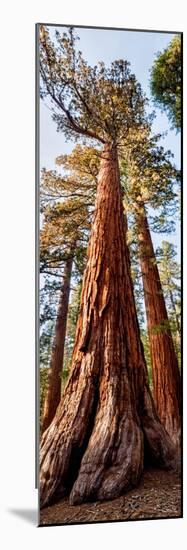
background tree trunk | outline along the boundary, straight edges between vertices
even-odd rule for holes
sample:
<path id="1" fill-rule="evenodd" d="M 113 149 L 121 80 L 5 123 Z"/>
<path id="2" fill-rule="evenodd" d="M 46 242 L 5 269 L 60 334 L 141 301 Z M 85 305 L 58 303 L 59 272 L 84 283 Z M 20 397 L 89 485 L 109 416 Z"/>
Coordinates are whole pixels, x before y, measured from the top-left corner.
<path id="1" fill-rule="evenodd" d="M 158 413 L 166 429 L 175 443 L 180 443 L 180 432 L 181 426 L 180 422 L 181 402 L 181 388 L 180 375 L 177 358 L 171 332 L 164 298 L 158 269 L 145 209 L 142 203 L 136 204 L 136 218 L 139 247 L 139 255 L 143 282 L 144 296 L 149 338 L 151 355 L 153 379 L 154 397 Z"/>
<path id="2" fill-rule="evenodd" d="M 145 450 L 146 458 L 162 466 L 169 466 L 173 458 L 173 444 L 157 416 L 149 389 L 147 373 L 137 320 L 134 302 L 126 237 L 117 155 L 116 149 L 105 145 L 98 181 L 96 206 L 88 253 L 88 259 L 83 281 L 80 312 L 77 327 L 71 372 L 64 394 L 53 421 L 41 440 L 40 498 L 42 507 L 59 496 L 70 493 L 70 504 L 92 499 L 106 499 L 118 496 L 129 487 L 137 483 L 143 468 Z"/>
<path id="3" fill-rule="evenodd" d="M 67 320 L 71 278 L 73 259 L 73 250 L 71 250 L 71 254 L 67 259 L 65 263 L 61 286 L 56 320 L 55 324 L 54 335 L 51 354 L 48 383 L 48 387 L 44 403 L 42 427 L 42 433 L 48 428 L 55 414 L 61 398 L 61 375 L 63 366 L 64 350 L 66 331 Z"/>

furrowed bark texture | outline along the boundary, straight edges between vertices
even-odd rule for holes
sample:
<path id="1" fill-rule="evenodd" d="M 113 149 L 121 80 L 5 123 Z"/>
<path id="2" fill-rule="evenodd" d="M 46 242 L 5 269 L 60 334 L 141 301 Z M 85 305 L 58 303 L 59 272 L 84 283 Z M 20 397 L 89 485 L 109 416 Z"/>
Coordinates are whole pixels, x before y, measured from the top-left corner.
<path id="1" fill-rule="evenodd" d="M 61 398 L 61 375 L 63 366 L 64 350 L 66 330 L 68 309 L 72 268 L 73 260 L 73 252 L 70 257 L 66 261 L 63 275 L 56 320 L 52 348 L 49 373 L 48 387 L 45 399 L 44 406 L 42 426 L 42 433 L 46 430 L 52 421 Z"/>
<path id="2" fill-rule="evenodd" d="M 153 381 L 154 397 L 158 413 L 166 429 L 175 444 L 180 444 L 181 421 L 180 419 L 181 413 L 181 384 L 177 358 L 171 332 L 164 298 L 159 274 L 144 205 L 139 205 L 137 208 L 136 219 L 138 231 L 139 253 L 143 284 L 146 313 L 151 354 Z"/>
<path id="3" fill-rule="evenodd" d="M 93 499 L 108 499 L 116 497 L 138 482 L 144 463 L 144 448 L 150 460 L 162 466 L 170 465 L 173 458 L 173 444 L 157 416 L 148 385 L 147 373 L 137 320 L 130 274 L 129 256 L 126 244 L 126 235 L 116 149 L 105 146 L 101 163 L 97 192 L 95 213 L 88 252 L 88 260 L 83 282 L 80 313 L 78 320 L 71 373 L 62 400 L 52 423 L 43 435 L 41 446 L 40 492 L 41 506 L 46 505 L 59 496 L 70 493 L 70 503 L 74 504 Z"/>

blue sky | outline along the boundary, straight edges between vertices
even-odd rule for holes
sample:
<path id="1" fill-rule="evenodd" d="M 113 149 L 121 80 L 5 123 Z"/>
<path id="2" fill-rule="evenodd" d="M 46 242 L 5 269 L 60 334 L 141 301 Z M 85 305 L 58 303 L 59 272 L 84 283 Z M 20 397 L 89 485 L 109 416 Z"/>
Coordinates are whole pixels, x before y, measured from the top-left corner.
<path id="1" fill-rule="evenodd" d="M 153 124 L 153 132 L 163 132 L 167 131 L 167 136 L 162 140 L 162 144 L 166 149 L 170 149 L 174 154 L 174 161 L 177 167 L 180 168 L 180 158 L 181 154 L 180 145 L 180 135 L 170 129 L 170 125 L 167 116 L 158 109 L 154 107 L 151 99 L 149 86 L 150 72 L 153 62 L 158 52 L 163 50 L 170 42 L 175 34 L 161 32 L 157 33 L 149 32 L 125 31 L 97 29 L 75 28 L 76 32 L 80 39 L 78 43 L 78 48 L 82 51 L 83 55 L 91 65 L 95 65 L 98 61 L 103 60 L 107 66 L 116 59 L 123 58 L 129 61 L 131 65 L 131 69 L 135 74 L 137 79 L 141 84 L 143 89 L 150 101 L 150 109 L 156 110 L 156 118 Z M 57 133 L 55 124 L 52 120 L 50 111 L 47 105 L 41 100 L 40 107 L 40 166 L 49 169 L 57 168 L 55 164 L 55 157 L 61 154 L 70 152 L 74 146 L 74 142 L 66 142 L 62 133 Z M 167 235 L 153 235 L 154 246 L 158 246 L 163 238 L 175 243 L 179 254 L 180 246 L 180 228 L 178 223 L 174 234 Z M 50 31 L 52 38 L 54 35 L 54 28 L 50 26 Z M 62 32 L 67 29 L 62 28 Z"/>

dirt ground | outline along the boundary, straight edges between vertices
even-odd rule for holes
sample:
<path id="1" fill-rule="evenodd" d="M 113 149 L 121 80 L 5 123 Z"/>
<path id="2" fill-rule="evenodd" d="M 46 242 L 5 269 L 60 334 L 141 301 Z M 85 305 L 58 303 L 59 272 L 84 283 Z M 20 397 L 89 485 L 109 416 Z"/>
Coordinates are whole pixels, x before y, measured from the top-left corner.
<path id="1" fill-rule="evenodd" d="M 86 503 L 74 506 L 70 506 L 67 497 L 53 505 L 45 508 L 41 511 L 40 526 L 55 524 L 67 524 L 86 523 L 103 522 L 121 520 L 129 520 L 151 518 L 181 517 L 182 513 L 181 506 L 181 478 L 179 473 L 175 472 L 159 470 L 149 470 L 144 472 L 138 487 L 131 490 L 127 493 L 120 497 L 110 501 Z"/>

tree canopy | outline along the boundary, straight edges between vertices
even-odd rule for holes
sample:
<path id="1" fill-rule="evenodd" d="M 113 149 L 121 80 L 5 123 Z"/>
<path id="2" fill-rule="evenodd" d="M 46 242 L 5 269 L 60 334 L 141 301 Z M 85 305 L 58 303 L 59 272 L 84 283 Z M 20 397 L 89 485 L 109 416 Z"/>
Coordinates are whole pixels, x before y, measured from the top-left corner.
<path id="1" fill-rule="evenodd" d="M 119 144 L 128 133 L 130 126 L 138 127 L 145 122 L 145 115 L 144 110 L 146 99 L 135 76 L 130 70 L 128 61 L 122 59 L 114 61 L 108 69 L 102 61 L 93 67 L 89 66 L 76 46 L 77 39 L 72 28 L 66 33 L 55 32 L 55 44 L 51 39 L 47 28 L 40 25 L 40 59 L 41 83 L 41 98 L 49 96 L 52 102 L 53 118 L 56 122 L 58 130 L 62 130 L 67 138 L 76 140 L 78 136 L 94 139 L 102 143 L 112 143 Z"/>
<path id="2" fill-rule="evenodd" d="M 121 172 L 123 181 L 125 208 L 129 213 L 135 212 L 136 208 L 140 209 L 142 205 L 149 207 L 149 217 L 151 228 L 156 232 L 169 232 L 173 230 L 174 226 L 173 216 L 177 211 L 177 186 L 180 179 L 180 171 L 178 171 L 172 161 L 173 156 L 171 151 L 165 151 L 163 147 L 159 144 L 160 134 L 155 135 L 151 134 L 151 128 L 147 127 L 144 131 L 136 131 L 136 135 L 127 143 L 122 155 L 121 168 Z"/>
<path id="3" fill-rule="evenodd" d="M 154 62 L 151 72 L 151 91 L 155 100 L 156 105 L 157 105 L 166 111 L 173 128 L 179 130 L 181 126 L 181 37 L 178 35 L 172 39 L 172 40 L 168 47 L 163 52 L 159 53 Z"/>

